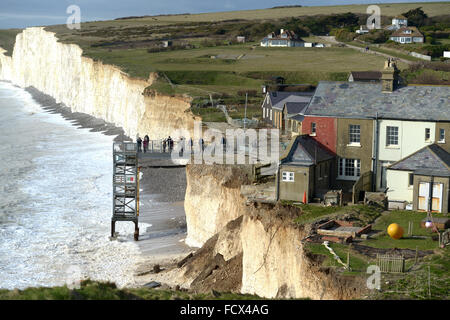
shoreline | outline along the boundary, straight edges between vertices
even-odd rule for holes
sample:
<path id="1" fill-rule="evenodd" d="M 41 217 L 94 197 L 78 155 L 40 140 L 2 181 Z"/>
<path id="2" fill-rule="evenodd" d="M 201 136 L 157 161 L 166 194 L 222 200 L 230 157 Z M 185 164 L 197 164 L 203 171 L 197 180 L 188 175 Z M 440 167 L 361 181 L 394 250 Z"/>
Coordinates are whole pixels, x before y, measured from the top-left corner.
<path id="1" fill-rule="evenodd" d="M 90 129 L 91 132 L 99 132 L 110 137 L 116 135 L 113 141 L 132 141 L 132 139 L 125 134 L 122 128 L 119 127 L 112 123 L 109 123 L 104 120 L 85 113 L 77 112 L 73 112 L 70 107 L 68 107 L 62 103 L 57 103 L 54 98 L 40 91 L 33 87 L 28 87 L 23 89 L 32 95 L 32 97 L 47 113 L 58 114 L 75 126 L 79 128 L 83 128 Z"/>
<path id="2" fill-rule="evenodd" d="M 135 266 L 135 286 L 140 287 L 151 281 L 157 281 L 170 286 L 177 286 L 181 275 L 176 272 L 165 272 L 195 249 L 188 246 L 178 238 L 186 239 L 186 224 L 183 204 L 186 186 L 186 182 L 181 173 L 186 173 L 184 168 L 169 169 L 157 168 L 144 168 L 141 183 L 141 201 L 144 205 L 141 209 L 140 223 L 147 223 L 151 227 L 141 228 L 140 233 L 140 239 L 136 244 L 139 248 L 141 257 L 144 262 L 138 262 Z M 134 141 L 124 133 L 123 129 L 94 116 L 79 112 L 74 112 L 63 103 L 57 103 L 54 98 L 32 87 L 24 88 L 46 113 L 58 114 L 79 129 L 87 129 L 91 132 L 99 132 L 108 136 L 116 136 L 113 141 Z M 164 221 L 159 217 L 152 216 L 151 207 L 166 206 L 171 211 L 175 211 L 174 217 L 169 217 Z M 161 266 L 161 273 L 151 275 L 151 271 L 156 264 Z M 151 248 L 152 245 L 166 244 L 167 240 L 170 247 Z M 164 178 L 164 186 L 154 183 L 154 179 L 156 180 Z M 166 170 L 172 170 L 170 175 Z M 183 210 L 181 215 L 180 206 Z"/>

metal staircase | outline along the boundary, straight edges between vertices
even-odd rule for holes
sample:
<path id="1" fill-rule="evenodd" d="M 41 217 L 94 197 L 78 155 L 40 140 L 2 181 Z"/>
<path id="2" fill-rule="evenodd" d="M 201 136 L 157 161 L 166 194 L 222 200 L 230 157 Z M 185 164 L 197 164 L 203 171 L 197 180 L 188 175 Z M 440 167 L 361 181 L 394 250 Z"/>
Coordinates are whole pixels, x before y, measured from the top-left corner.
<path id="1" fill-rule="evenodd" d="M 115 238 L 115 225 L 116 221 L 132 221 L 135 225 L 134 239 L 137 241 L 139 237 L 138 219 L 139 215 L 139 171 L 138 164 L 137 147 L 136 143 L 130 142 L 117 142 L 113 144 L 113 211 L 111 229 L 111 237 Z"/>

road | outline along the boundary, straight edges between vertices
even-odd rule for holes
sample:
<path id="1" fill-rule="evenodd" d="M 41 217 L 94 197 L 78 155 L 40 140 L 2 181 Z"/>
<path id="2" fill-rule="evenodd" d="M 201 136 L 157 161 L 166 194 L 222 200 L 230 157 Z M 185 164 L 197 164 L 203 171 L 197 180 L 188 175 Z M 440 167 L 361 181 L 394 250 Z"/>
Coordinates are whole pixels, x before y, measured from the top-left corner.
<path id="1" fill-rule="evenodd" d="M 345 43 L 337 41 L 334 36 L 319 36 L 319 38 L 320 38 L 327 42 L 335 44 L 339 44 L 352 49 L 357 50 L 363 53 L 369 54 L 373 54 L 396 60 L 403 62 L 407 64 L 412 64 L 415 62 L 408 60 L 399 57 L 383 53 L 371 50 L 366 50 L 363 48 Z"/>

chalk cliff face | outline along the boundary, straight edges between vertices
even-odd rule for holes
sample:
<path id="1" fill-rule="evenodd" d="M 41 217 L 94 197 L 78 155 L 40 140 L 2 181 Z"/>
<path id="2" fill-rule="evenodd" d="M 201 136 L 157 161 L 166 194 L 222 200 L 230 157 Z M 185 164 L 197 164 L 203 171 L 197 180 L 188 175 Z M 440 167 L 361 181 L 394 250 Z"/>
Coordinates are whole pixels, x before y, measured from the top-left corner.
<path id="1" fill-rule="evenodd" d="M 54 33 L 48 32 L 41 28 L 28 28 L 17 36 L 12 58 L 4 55 L 4 50 L 0 49 L 0 80 L 7 80 L 19 86 L 24 87 L 32 86 L 44 93 L 54 97 L 58 103 L 63 103 L 76 112 L 83 112 L 105 120 L 123 128 L 126 134 L 135 140 L 136 134 L 144 135 L 148 133 L 151 139 L 157 139 L 166 137 L 176 129 L 183 128 L 193 131 L 194 117 L 190 112 L 185 112 L 190 106 L 188 98 L 176 97 L 170 97 L 156 94 L 152 95 L 144 95 L 144 89 L 152 84 L 152 76 L 146 81 L 131 78 L 116 67 L 104 64 L 82 56 L 82 49 L 77 45 L 59 43 Z"/>
<path id="2" fill-rule="evenodd" d="M 186 193 L 185 206 L 188 234 L 187 240 L 190 244 L 205 245 L 199 250 L 202 254 L 198 257 L 194 256 L 193 260 L 206 261 L 204 251 L 212 246 L 209 260 L 210 268 L 201 274 L 211 274 L 211 276 L 202 276 L 202 283 L 214 283 L 218 286 L 226 284 L 226 278 L 221 281 L 219 275 L 226 273 L 236 275 L 226 262 L 232 263 L 236 272 L 240 278 L 239 284 L 241 293 L 255 294 L 262 297 L 273 298 L 349 299 L 357 298 L 365 294 L 365 279 L 338 275 L 332 269 L 320 267 L 323 259 L 308 252 L 301 240 L 308 235 L 307 227 L 299 226 L 294 223 L 295 218 L 301 213 L 300 209 L 280 205 L 247 203 L 245 198 L 241 196 L 239 186 L 244 183 L 246 174 L 237 167 L 193 165 L 187 167 L 187 175 L 188 187 Z M 201 273 L 198 269 L 196 275 Z"/>
<path id="3" fill-rule="evenodd" d="M 258 295 L 269 298 L 308 298 L 321 300 L 326 299 L 352 299 L 361 297 L 364 293 L 366 286 L 363 278 L 349 277 L 336 274 L 333 270 L 320 267 L 321 259 L 304 250 L 304 246 L 301 241 L 307 234 L 303 227 L 299 227 L 292 223 L 293 218 L 292 213 L 285 213 L 289 210 L 278 208 L 271 209 L 253 209 L 251 213 L 244 216 L 241 232 L 241 239 L 243 254 L 242 287 L 240 292 Z"/>
<path id="4" fill-rule="evenodd" d="M 240 185 L 248 182 L 246 174 L 236 167 L 221 165 L 187 165 L 187 186 L 184 206 L 185 208 L 188 234 L 186 243 L 191 246 L 200 247 L 210 238 L 217 233 L 229 222 L 242 215 L 246 203 L 240 193 Z"/>

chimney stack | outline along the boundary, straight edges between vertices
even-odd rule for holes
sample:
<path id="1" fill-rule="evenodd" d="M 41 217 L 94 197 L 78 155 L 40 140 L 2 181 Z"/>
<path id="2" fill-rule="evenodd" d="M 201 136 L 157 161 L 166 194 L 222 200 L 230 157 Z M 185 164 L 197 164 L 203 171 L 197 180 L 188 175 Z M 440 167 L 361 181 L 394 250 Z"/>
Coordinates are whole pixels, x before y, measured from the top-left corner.
<path id="1" fill-rule="evenodd" d="M 385 65 L 383 70 L 381 71 L 382 73 L 381 82 L 382 80 L 382 92 L 387 93 L 393 92 L 397 87 L 398 83 L 398 75 L 399 71 L 397 68 L 395 63 L 389 57 L 389 59 L 385 61 Z"/>

